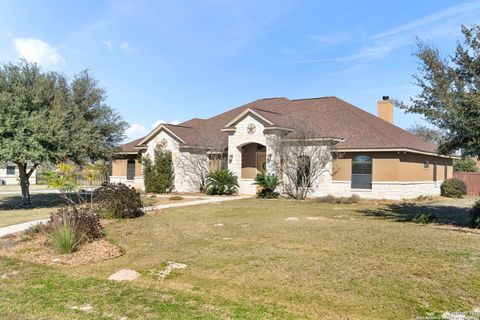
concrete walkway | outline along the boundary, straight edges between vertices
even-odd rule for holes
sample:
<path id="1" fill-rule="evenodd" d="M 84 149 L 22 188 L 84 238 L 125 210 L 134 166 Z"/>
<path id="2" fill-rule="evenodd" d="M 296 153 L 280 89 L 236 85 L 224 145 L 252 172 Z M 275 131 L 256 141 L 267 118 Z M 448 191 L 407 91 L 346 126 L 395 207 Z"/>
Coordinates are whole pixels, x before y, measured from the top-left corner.
<path id="1" fill-rule="evenodd" d="M 251 198 L 253 196 L 222 196 L 210 197 L 201 197 L 201 200 L 188 201 L 175 203 L 165 204 L 145 207 L 142 209 L 146 212 L 170 208 L 187 206 L 203 204 L 214 203 L 236 200 Z M 23 231 L 34 225 L 41 223 L 45 223 L 50 219 L 44 219 L 40 220 L 36 220 L 24 223 L 8 226 L 0 228 L 0 237 L 11 234 Z M 198 196 L 194 198 L 199 198 Z"/>
<path id="2" fill-rule="evenodd" d="M 253 196 L 221 196 L 211 197 L 201 197 L 203 199 L 199 200 L 189 201 L 175 203 L 155 205 L 154 206 L 144 207 L 145 212 L 176 207 L 190 206 L 193 205 L 213 203 L 229 201 L 236 200 L 251 198 Z"/>
<path id="3" fill-rule="evenodd" d="M 58 190 L 46 189 L 44 190 L 40 189 L 38 190 L 31 190 L 30 192 L 31 196 L 32 194 L 47 193 L 59 193 L 59 191 Z M 21 191 L 15 190 L 11 191 L 0 191 L 0 195 L 21 195 Z"/>
<path id="4" fill-rule="evenodd" d="M 48 219 L 43 219 L 39 220 L 36 220 L 19 224 L 17 224 L 0 228 L 0 237 L 10 234 L 11 234 L 23 231 L 29 228 L 34 225 L 41 223 L 45 223 L 50 220 Z"/>

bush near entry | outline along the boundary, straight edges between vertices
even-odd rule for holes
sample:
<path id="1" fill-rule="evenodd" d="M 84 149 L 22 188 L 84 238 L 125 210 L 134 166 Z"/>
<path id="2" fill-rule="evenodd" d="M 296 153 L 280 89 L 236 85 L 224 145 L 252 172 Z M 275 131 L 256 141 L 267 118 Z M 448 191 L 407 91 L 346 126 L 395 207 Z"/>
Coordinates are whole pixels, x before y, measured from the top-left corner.
<path id="1" fill-rule="evenodd" d="M 133 218 L 141 216 L 145 213 L 142 211 L 143 205 L 140 195 L 135 189 L 120 183 L 116 184 L 108 183 L 97 189 L 94 194 L 94 210 L 98 213 L 101 218 L 110 219 Z"/>
<path id="2" fill-rule="evenodd" d="M 441 195 L 445 197 L 456 198 L 462 198 L 467 192 L 467 187 L 464 181 L 454 178 L 451 179 L 448 179 L 443 182 L 441 186 Z"/>
<path id="3" fill-rule="evenodd" d="M 262 172 L 257 174 L 255 180 L 255 184 L 258 185 L 260 190 L 257 192 L 257 196 L 261 198 L 278 198 L 280 194 L 276 190 L 280 183 L 278 177 L 274 174 L 267 174 L 266 172 Z"/>

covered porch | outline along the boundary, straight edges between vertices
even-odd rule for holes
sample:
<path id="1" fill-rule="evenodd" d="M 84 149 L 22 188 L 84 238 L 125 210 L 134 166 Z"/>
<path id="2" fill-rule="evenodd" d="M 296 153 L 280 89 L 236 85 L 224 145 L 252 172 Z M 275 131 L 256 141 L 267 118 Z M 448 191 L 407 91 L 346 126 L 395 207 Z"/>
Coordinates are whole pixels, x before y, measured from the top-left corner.
<path id="1" fill-rule="evenodd" d="M 241 155 L 240 172 L 238 176 L 239 180 L 240 190 L 239 190 L 241 194 L 256 194 L 256 185 L 254 184 L 256 175 L 261 172 L 265 172 L 267 169 L 267 150 L 266 146 L 259 143 L 248 143 L 238 147 Z"/>

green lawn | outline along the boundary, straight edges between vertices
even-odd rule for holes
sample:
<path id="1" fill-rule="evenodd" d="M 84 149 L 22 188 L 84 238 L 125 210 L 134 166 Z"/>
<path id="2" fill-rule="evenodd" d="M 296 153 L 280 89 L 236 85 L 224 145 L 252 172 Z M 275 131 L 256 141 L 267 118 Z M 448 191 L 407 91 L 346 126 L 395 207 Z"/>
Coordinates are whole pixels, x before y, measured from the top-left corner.
<path id="1" fill-rule="evenodd" d="M 16 191 L 20 192 L 21 190 L 21 189 L 20 185 L 0 185 L 0 192 L 7 192 Z M 47 190 L 49 186 L 45 185 L 41 185 L 33 184 L 31 185 L 30 186 L 30 192 L 34 192 L 38 190 Z"/>
<path id="2" fill-rule="evenodd" d="M 0 258 L 0 274 L 18 271 L 14 277 L 0 281 L 0 313 L 7 319 L 17 319 L 19 314 L 26 319 L 117 319 L 124 316 L 130 319 L 410 319 L 432 312 L 467 311 L 480 307 L 480 234 L 431 225 L 423 226 L 409 222 L 416 212 L 432 211 L 444 222 L 461 226 L 467 222 L 467 210 L 446 204 L 402 205 L 381 205 L 364 204 L 350 205 L 322 204 L 311 201 L 298 202 L 291 200 L 257 200 L 253 199 L 163 210 L 134 220 L 115 221 L 107 225 L 107 237 L 126 251 L 121 257 L 87 266 L 64 268 L 46 267 Z M 111 273 L 124 268 L 135 269 L 143 275 L 136 282 L 118 284 L 105 280 Z M 168 261 L 187 263 L 187 269 L 176 270 L 164 280 L 156 276 Z M 91 304 L 94 310 L 87 314 L 69 307 Z M 286 221 L 286 217 L 298 217 L 297 221 Z M 225 226 L 215 227 L 220 222 Z"/>
<path id="3" fill-rule="evenodd" d="M 34 220 L 48 218 L 53 209 L 65 203 L 57 194 L 31 194 L 31 200 L 37 206 L 30 208 L 18 209 L 18 206 L 21 202 L 21 195 L 0 195 L 0 227 L 26 222 Z"/>

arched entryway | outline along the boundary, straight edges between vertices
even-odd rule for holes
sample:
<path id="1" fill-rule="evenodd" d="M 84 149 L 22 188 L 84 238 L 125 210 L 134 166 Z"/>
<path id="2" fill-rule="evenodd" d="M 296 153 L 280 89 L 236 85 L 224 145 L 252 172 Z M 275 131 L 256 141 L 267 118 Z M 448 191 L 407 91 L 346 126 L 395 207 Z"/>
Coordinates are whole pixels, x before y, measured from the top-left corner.
<path id="1" fill-rule="evenodd" d="M 256 143 L 249 143 L 241 147 L 242 160 L 241 163 L 241 179 L 254 179 L 258 173 L 266 170 L 266 148 L 264 145 Z"/>

